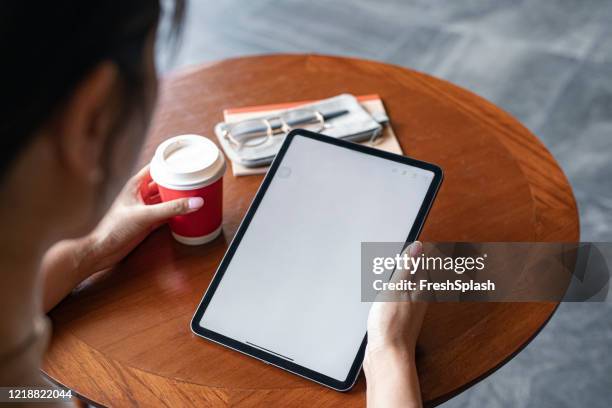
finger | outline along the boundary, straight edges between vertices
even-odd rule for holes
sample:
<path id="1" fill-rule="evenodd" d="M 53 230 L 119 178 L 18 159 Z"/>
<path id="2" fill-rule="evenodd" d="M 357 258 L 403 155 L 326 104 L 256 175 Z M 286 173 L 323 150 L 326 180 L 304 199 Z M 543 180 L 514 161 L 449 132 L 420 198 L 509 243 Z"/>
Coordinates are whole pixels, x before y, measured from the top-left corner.
<path id="1" fill-rule="evenodd" d="M 419 241 L 415 241 L 402 251 L 402 256 L 406 255 L 411 258 L 417 258 L 423 251 L 422 247 L 422 243 Z M 408 279 L 412 276 L 411 272 L 411 268 L 404 268 L 397 266 L 390 281 L 394 282 L 398 282 L 404 279 Z M 414 265 L 409 262 L 409 266 Z"/>
<path id="2" fill-rule="evenodd" d="M 411 302 L 426 302 L 431 299 L 431 293 L 420 290 L 418 284 L 415 289 L 410 291 L 409 295 Z M 407 248 L 405 252 L 412 258 L 416 258 L 420 256 L 423 252 L 423 244 L 419 241 L 415 241 Z M 429 271 L 422 268 L 415 271 L 415 273 L 410 275 L 409 279 L 410 279 L 416 283 L 421 279 L 429 280 Z M 417 275 L 419 279 L 417 279 Z"/>
<path id="3" fill-rule="evenodd" d="M 126 189 L 127 189 L 135 194 L 139 193 L 139 194 L 143 199 L 148 193 L 148 186 L 152 179 L 150 173 L 150 169 L 148 164 L 142 168 L 133 176 L 130 178 L 126 184 Z"/>
<path id="4" fill-rule="evenodd" d="M 139 184 L 142 182 L 148 182 L 152 180 L 151 176 L 150 175 L 150 168 L 149 164 L 147 164 L 138 171 L 135 175 L 131 177 L 128 183 L 135 184 Z"/>
<path id="5" fill-rule="evenodd" d="M 396 265 L 396 267 L 391 276 L 388 282 L 395 284 L 401 284 L 414 280 L 412 258 L 418 257 L 422 251 L 422 245 L 419 241 L 415 241 L 405 248 L 400 255 L 401 259 Z M 377 301 L 383 301 L 400 302 L 411 301 L 410 290 L 406 289 L 407 290 L 395 290 L 381 291 L 377 297 Z"/>
<path id="6" fill-rule="evenodd" d="M 140 216 L 142 221 L 150 225 L 166 220 L 174 216 L 188 214 L 198 210 L 203 206 L 204 200 L 200 197 L 191 197 L 189 198 L 182 198 L 157 204 L 144 206 L 142 208 Z"/>
<path id="7" fill-rule="evenodd" d="M 159 194 L 153 194 L 149 196 L 148 196 L 142 200 L 143 202 L 143 204 L 149 205 L 153 205 L 158 204 L 162 202 L 161 197 Z"/>
<path id="8" fill-rule="evenodd" d="M 142 184 L 140 190 L 140 197 L 144 200 L 142 201 L 147 202 L 152 196 L 159 195 L 159 188 L 157 184 L 155 182 L 151 181 L 152 182 L 144 183 Z"/>
<path id="9" fill-rule="evenodd" d="M 403 279 L 414 283 L 414 289 L 408 290 L 406 294 L 409 300 L 413 302 L 418 302 L 428 300 L 428 293 L 424 293 L 419 288 L 418 284 L 420 279 L 427 278 L 428 275 L 423 276 L 423 272 L 427 273 L 428 272 L 421 267 L 416 267 L 419 258 L 423 253 L 423 244 L 419 241 L 415 241 L 407 247 L 403 253 L 409 256 L 414 262 L 410 262 L 411 269 L 407 270 L 400 270 L 396 279 L 399 281 Z"/>
<path id="10" fill-rule="evenodd" d="M 423 251 L 423 246 L 421 242 L 419 241 L 414 241 L 413 243 L 408 246 L 407 251 L 410 257 L 416 257 L 420 255 Z"/>
<path id="11" fill-rule="evenodd" d="M 145 184 L 152 180 L 150 173 L 150 167 L 148 164 L 143 167 L 126 182 L 126 187 L 134 189 L 139 188 L 143 184 Z"/>

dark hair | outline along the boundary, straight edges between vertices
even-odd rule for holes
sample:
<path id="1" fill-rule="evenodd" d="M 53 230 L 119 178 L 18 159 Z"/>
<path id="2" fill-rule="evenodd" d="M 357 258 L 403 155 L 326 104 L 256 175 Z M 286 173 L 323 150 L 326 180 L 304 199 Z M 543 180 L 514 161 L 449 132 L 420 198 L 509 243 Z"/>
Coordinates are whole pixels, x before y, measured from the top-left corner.
<path id="1" fill-rule="evenodd" d="M 0 68 L 1 97 L 0 108 L 0 181 L 13 161 L 28 144 L 36 130 L 50 118 L 83 78 L 103 60 L 113 61 L 118 67 L 126 96 L 138 95 L 142 92 L 144 75 L 143 52 L 147 37 L 158 22 L 161 12 L 160 0 L 59 0 L 35 2 L 24 0 L 2 1 L 0 8 L 0 46 L 3 56 Z M 174 8 L 174 22 L 176 27 L 183 14 L 184 1 L 176 0 Z"/>

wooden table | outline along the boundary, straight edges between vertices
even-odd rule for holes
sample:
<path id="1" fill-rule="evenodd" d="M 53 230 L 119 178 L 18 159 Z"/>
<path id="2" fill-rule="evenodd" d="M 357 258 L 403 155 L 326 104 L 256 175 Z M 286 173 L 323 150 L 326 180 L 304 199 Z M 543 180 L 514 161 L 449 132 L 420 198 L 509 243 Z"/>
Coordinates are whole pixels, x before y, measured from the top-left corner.
<path id="1" fill-rule="evenodd" d="M 322 98 L 344 92 L 381 95 L 405 154 L 441 165 L 446 178 L 421 236 L 424 241 L 576 241 L 579 236 L 577 209 L 569 183 L 551 155 L 539 141 L 513 117 L 478 96 L 445 81 L 399 67 L 364 60 L 308 55 L 282 55 L 232 59 L 179 73 L 163 81 L 155 119 L 140 162 L 148 162 L 157 144 L 168 136 L 184 133 L 212 134 L 213 125 L 222 119 L 222 108 Z M 351 393 L 338 393 L 195 336 L 189 330 L 190 319 L 261 181 L 261 176 L 234 178 L 229 170 L 225 178 L 223 236 L 206 246 L 188 247 L 175 243 L 165 227 L 154 233 L 115 270 L 89 280 L 53 311 L 54 337 L 43 366 L 47 375 L 91 401 L 108 406 L 151 405 L 312 406 L 363 406 L 365 402 L 365 382 L 362 376 Z M 556 303 L 521 303 L 453 304 L 431 304 L 418 343 L 418 368 L 424 400 L 434 404 L 444 401 L 483 378 L 509 360 L 533 338 L 553 314 Z"/>

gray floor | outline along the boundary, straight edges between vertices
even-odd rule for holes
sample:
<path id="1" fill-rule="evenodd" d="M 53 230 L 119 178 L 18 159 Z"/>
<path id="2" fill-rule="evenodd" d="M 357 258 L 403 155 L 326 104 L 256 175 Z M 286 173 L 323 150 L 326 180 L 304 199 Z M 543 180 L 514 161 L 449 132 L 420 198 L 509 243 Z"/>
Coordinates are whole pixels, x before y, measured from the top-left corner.
<path id="1" fill-rule="evenodd" d="M 165 48 L 160 50 L 161 69 L 165 71 L 191 64 L 242 55 L 281 52 L 311 52 L 364 57 L 386 61 L 424 71 L 449 80 L 482 95 L 512 113 L 541 138 L 555 156 L 570 180 L 579 204 L 581 223 L 581 240 L 612 242 L 612 1 L 600 0 L 319 0 L 215 0 L 190 0 L 182 47 L 171 61 Z M 490 377 L 449 402 L 444 406 L 535 407 L 612 406 L 612 303 L 564 304 L 541 334 L 518 356 Z"/>

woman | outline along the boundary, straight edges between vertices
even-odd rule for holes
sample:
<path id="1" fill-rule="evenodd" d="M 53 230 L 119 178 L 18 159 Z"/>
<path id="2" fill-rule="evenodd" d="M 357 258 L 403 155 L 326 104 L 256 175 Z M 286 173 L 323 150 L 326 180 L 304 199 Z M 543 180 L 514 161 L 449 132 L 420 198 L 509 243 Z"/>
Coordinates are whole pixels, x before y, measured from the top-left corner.
<path id="1" fill-rule="evenodd" d="M 3 1 L 0 25 L 3 55 L 2 76 L 3 100 L 0 111 L 0 195 L 2 202 L 0 217 L 3 233 L 0 237 L 0 261 L 2 277 L 0 292 L 0 386 L 45 385 L 38 371 L 49 333 L 48 320 L 43 316 L 85 278 L 117 263 L 154 229 L 170 217 L 197 210 L 203 204 L 200 198 L 146 205 L 157 193 L 155 184 L 140 188 L 148 171 L 146 167 L 125 182 L 142 143 L 156 101 L 157 79 L 154 61 L 154 45 L 160 11 L 158 0 L 89 1 L 57 0 L 53 2 L 38 2 L 34 11 L 27 2 Z M 373 307 L 368 325 L 369 339 L 364 368 L 368 382 L 368 402 L 374 406 L 420 405 L 420 399 L 413 351 L 425 308 L 419 303 L 380 303 Z M 176 1 L 175 25 L 180 17 L 183 3 Z M 411 250 L 420 251 L 417 243 Z"/>

